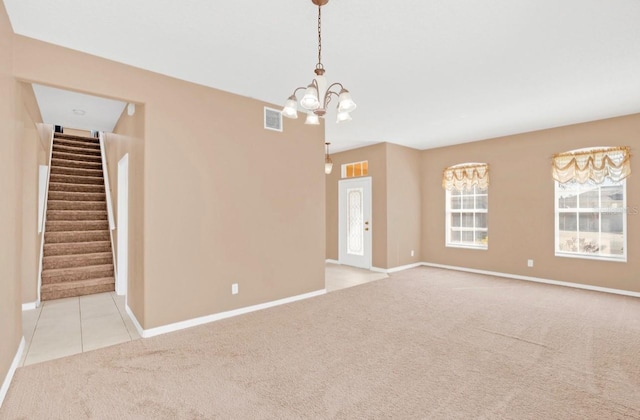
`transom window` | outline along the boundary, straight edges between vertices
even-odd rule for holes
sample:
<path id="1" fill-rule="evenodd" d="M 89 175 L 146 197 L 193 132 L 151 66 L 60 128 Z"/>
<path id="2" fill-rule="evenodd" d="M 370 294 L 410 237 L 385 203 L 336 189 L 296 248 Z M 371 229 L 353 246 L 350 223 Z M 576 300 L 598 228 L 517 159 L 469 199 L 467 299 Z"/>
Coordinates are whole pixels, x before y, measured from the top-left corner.
<path id="1" fill-rule="evenodd" d="M 363 161 L 359 162 L 355 162 L 341 165 L 342 173 L 342 178 L 348 178 L 366 176 L 368 175 L 368 161 Z"/>
<path id="2" fill-rule="evenodd" d="M 629 147 L 615 147 L 579 149 L 558 154 L 553 157 L 552 167 L 555 184 L 555 256 L 601 259 L 616 261 L 626 261 L 626 230 L 627 220 L 626 189 L 626 178 L 631 172 Z"/>

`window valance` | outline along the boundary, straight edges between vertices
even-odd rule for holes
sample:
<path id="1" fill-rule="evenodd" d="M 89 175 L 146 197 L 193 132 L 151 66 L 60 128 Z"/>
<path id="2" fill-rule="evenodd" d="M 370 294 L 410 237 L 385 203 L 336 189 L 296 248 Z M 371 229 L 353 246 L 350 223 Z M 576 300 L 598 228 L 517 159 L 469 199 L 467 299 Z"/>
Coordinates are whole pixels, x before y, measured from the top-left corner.
<path id="1" fill-rule="evenodd" d="M 552 161 L 552 170 L 553 178 L 560 183 L 564 183 L 575 180 L 580 183 L 584 183 L 591 180 L 597 184 L 602 183 L 607 176 L 613 181 L 619 181 L 625 178 L 631 174 L 630 159 L 630 152 L 629 147 L 622 146 L 620 147 L 596 148 L 575 150 L 554 155 Z"/>
<path id="2" fill-rule="evenodd" d="M 489 184 L 489 168 L 487 163 L 467 163 L 452 166 L 445 169 L 443 173 L 443 178 L 442 185 L 445 190 L 456 190 L 461 191 L 468 190 L 476 186 L 482 189 L 486 189 Z"/>

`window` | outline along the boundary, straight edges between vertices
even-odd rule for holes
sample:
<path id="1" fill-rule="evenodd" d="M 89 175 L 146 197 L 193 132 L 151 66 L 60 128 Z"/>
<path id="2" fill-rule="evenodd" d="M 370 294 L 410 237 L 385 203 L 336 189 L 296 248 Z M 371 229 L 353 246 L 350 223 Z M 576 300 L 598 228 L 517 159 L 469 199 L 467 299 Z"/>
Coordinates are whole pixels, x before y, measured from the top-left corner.
<path id="1" fill-rule="evenodd" d="M 488 202 L 489 166 L 485 163 L 463 163 L 446 168 L 443 172 L 442 186 L 446 191 L 446 246 L 484 249 L 488 249 Z"/>
<path id="2" fill-rule="evenodd" d="M 556 224 L 555 252 L 557 256 L 577 256 L 581 257 L 619 260 L 626 261 L 626 180 L 614 181 L 606 177 L 602 183 L 597 184 L 591 180 L 582 184 L 574 180 L 564 183 L 555 182 Z"/>
<path id="3" fill-rule="evenodd" d="M 477 186 L 472 186 L 471 189 L 466 189 L 461 191 L 456 189 L 447 190 L 446 195 L 446 201 L 447 205 L 446 212 L 446 246 L 467 247 L 483 249 L 488 249 L 488 189 Z"/>
<path id="4" fill-rule="evenodd" d="M 553 157 L 553 177 L 555 181 L 555 256 L 601 259 L 616 261 L 626 261 L 626 226 L 627 220 L 626 209 L 626 178 L 631 172 L 629 147 L 592 148 L 575 150 L 558 154 Z"/>
<path id="5" fill-rule="evenodd" d="M 348 178 L 366 176 L 368 175 L 368 161 L 363 161 L 359 162 L 355 162 L 341 165 L 342 173 L 342 178 Z"/>

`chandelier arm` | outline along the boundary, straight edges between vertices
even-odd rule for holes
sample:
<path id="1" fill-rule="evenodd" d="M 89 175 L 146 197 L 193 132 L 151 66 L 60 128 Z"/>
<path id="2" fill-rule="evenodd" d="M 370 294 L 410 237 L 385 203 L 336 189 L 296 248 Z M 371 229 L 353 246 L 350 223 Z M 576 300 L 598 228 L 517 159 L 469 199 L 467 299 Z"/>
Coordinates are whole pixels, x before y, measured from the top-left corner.
<path id="1" fill-rule="evenodd" d="M 338 86 L 342 89 L 344 89 L 344 86 L 339 82 L 334 82 L 327 88 L 327 92 L 331 90 L 334 86 Z M 336 92 L 331 92 L 334 93 Z"/>
<path id="2" fill-rule="evenodd" d="M 297 87 L 293 92 L 291 96 L 296 97 L 296 101 L 297 99 L 296 95 L 299 90 L 306 90 L 306 87 Z"/>
<path id="3" fill-rule="evenodd" d="M 335 92 L 328 90 L 327 91 L 324 98 L 324 109 L 326 110 L 331 100 L 332 95 L 339 96 L 339 94 Z M 334 85 L 336 84 L 335 82 Z"/>

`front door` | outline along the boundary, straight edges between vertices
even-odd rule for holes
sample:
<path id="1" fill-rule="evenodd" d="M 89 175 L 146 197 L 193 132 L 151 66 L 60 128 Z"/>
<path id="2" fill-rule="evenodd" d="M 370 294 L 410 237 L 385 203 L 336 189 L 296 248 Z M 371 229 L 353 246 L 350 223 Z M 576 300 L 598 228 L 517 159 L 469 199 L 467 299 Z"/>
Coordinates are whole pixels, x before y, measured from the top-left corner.
<path id="1" fill-rule="evenodd" d="M 372 265 L 372 247 L 371 194 L 371 177 L 364 177 L 339 181 L 339 263 L 360 268 L 370 269 Z"/>

